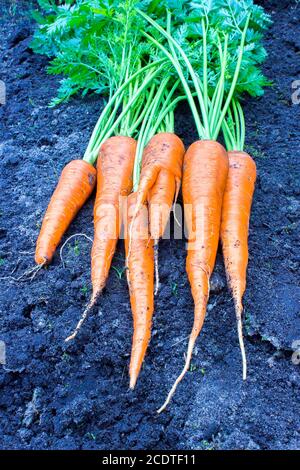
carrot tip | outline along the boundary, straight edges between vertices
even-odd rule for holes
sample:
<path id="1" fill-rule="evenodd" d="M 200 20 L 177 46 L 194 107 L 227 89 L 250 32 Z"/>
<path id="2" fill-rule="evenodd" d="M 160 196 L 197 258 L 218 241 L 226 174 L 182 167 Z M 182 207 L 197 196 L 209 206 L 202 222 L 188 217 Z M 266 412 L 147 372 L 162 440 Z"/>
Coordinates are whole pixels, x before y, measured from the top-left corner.
<path id="1" fill-rule="evenodd" d="M 85 309 L 75 329 L 72 334 L 68 336 L 65 340 L 65 342 L 69 342 L 71 340 L 75 339 L 82 325 L 90 312 L 96 303 L 98 299 L 101 292 L 100 290 L 99 292 L 98 292 L 92 296 L 91 300 Z"/>
<path id="2" fill-rule="evenodd" d="M 67 338 L 63 341 L 68 342 L 72 340 L 76 337 L 76 335 L 74 332 L 73 334 L 67 337 Z"/>
<path id="3" fill-rule="evenodd" d="M 134 390 L 137 380 L 137 378 L 138 377 L 134 376 L 130 378 L 130 384 L 129 386 L 130 390 Z"/>
<path id="4" fill-rule="evenodd" d="M 155 274 L 155 286 L 154 295 L 155 297 L 158 293 L 160 286 L 159 272 L 158 261 L 158 240 L 155 240 L 154 249 L 154 256 Z"/>
<path id="5" fill-rule="evenodd" d="M 158 414 L 165 410 L 174 395 L 178 385 L 181 381 L 188 370 L 189 369 L 192 356 L 192 352 L 194 347 L 195 342 L 195 338 L 191 337 L 190 336 L 185 364 L 183 369 L 179 376 L 177 378 L 168 394 L 167 398 L 164 403 L 157 411 Z"/>
<path id="6" fill-rule="evenodd" d="M 242 311 L 243 309 L 241 305 L 236 307 L 236 314 L 237 324 L 238 336 L 241 354 L 242 356 L 242 368 L 243 372 L 242 373 L 243 380 L 244 382 L 247 378 L 247 361 L 244 342 L 243 334 L 242 317 Z"/>

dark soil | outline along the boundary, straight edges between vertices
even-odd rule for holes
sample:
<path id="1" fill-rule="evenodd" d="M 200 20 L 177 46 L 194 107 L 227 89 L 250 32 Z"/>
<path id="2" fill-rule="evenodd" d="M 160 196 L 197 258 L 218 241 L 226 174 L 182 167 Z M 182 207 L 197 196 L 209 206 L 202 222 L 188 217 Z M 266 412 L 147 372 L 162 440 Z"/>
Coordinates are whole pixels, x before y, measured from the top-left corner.
<path id="1" fill-rule="evenodd" d="M 232 301 L 226 288 L 222 257 L 218 255 L 206 322 L 194 355 L 192 372 L 187 374 L 167 412 L 158 417 L 155 411 L 161 404 L 181 367 L 193 316 L 193 304 L 185 271 L 185 242 L 180 240 L 162 241 L 160 249 L 160 264 L 162 287 L 157 300 L 151 345 L 135 392 L 129 392 L 127 374 L 132 328 L 126 281 L 112 271 L 98 310 L 87 321 L 76 342 L 65 344 L 64 339 L 76 324 L 90 291 L 90 243 L 84 238 L 73 239 L 64 251 L 64 267 L 58 253 L 50 267 L 39 272 L 32 282 L 14 282 L 9 276 L 17 277 L 34 264 L 32 252 L 44 212 L 59 175 L 66 162 L 82 155 L 102 104 L 98 98 L 76 99 L 56 109 L 46 107 L 57 87 L 57 79 L 46 74 L 46 59 L 33 54 L 29 46 L 33 25 L 28 16 L 29 2 L 1 0 L 0 59 L 0 77 L 7 86 L 7 104 L 1 107 L 0 248 L 1 298 L 0 339 L 6 343 L 6 364 L 0 367 L 0 448 L 7 449 L 295 449 L 300 447 L 299 365 L 292 363 L 293 341 L 300 340 L 299 285 L 300 106 L 291 104 L 292 82 L 300 78 L 300 6 L 294 1 L 263 2 L 275 21 L 266 39 L 269 58 L 264 71 L 274 83 L 260 100 L 248 100 L 246 106 L 248 151 L 255 157 L 259 174 L 251 220 L 248 286 L 245 302 L 245 336 L 249 365 L 249 378 L 245 384 L 241 379 L 241 366 Z M 67 236 L 80 232 L 93 236 L 92 213 L 93 203 L 91 199 L 69 229 Z M 188 145 L 197 137 L 188 111 L 182 107 L 177 117 L 177 132 Z M 123 248 L 120 244 L 113 266 L 122 266 Z"/>

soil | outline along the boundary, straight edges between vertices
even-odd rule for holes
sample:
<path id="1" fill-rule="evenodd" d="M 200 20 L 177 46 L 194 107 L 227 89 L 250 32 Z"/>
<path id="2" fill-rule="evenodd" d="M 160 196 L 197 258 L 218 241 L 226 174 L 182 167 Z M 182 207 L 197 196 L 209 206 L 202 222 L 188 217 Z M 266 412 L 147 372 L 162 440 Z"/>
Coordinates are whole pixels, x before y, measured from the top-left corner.
<path id="1" fill-rule="evenodd" d="M 57 88 L 57 78 L 46 75 L 46 58 L 33 54 L 29 46 L 34 25 L 29 17 L 30 1 L 1 1 L 2 15 L 0 29 L 0 78 L 5 82 L 7 93 L 6 104 L 0 107 L 1 122 L 0 231 L 0 260 L 1 292 L 0 339 L 6 343 L 6 364 L 0 367 L 0 416 L 1 428 L 0 449 L 296 449 L 300 447 L 299 365 L 291 360 L 300 338 L 299 285 L 300 105 L 292 104 L 292 82 L 300 78 L 300 5 L 294 1 L 263 1 L 274 22 L 265 40 L 269 56 L 264 71 L 273 82 L 261 99 L 248 99 L 245 105 L 247 124 L 247 149 L 255 158 L 259 170 L 250 230 L 250 255 L 247 292 L 245 298 L 245 337 L 249 366 L 248 381 L 243 383 L 232 299 L 226 287 L 221 254 L 218 254 L 206 321 L 193 358 L 193 367 L 179 387 L 171 405 L 166 412 L 158 416 L 155 410 L 160 406 L 183 363 L 187 337 L 192 326 L 193 304 L 185 271 L 185 240 L 164 240 L 160 246 L 160 267 L 162 286 L 157 299 L 151 344 L 136 389 L 128 391 L 128 367 L 132 325 L 126 282 L 113 269 L 98 309 L 90 317 L 75 342 L 67 345 L 64 340 L 76 323 L 90 292 L 90 242 L 82 237 L 73 238 L 63 251 L 63 264 L 58 252 L 49 268 L 41 270 L 32 281 L 12 281 L 34 265 L 33 253 L 42 217 L 61 170 L 69 160 L 81 156 L 103 103 L 98 97 L 76 98 L 54 110 L 47 107 Z M 92 212 L 94 203 L 90 200 L 73 223 L 64 239 L 78 232 L 93 237 Z M 187 145 L 197 138 L 188 110 L 182 106 L 177 116 L 177 132 Z M 120 268 L 125 257 L 121 242 L 112 265 Z"/>

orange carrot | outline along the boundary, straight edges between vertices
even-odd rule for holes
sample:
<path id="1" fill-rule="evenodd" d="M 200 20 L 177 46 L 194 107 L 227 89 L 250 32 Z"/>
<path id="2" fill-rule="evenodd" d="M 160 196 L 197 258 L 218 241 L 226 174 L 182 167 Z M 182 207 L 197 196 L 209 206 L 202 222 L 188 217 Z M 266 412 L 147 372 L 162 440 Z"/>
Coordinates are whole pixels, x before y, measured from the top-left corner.
<path id="1" fill-rule="evenodd" d="M 181 183 L 183 155 L 185 150 L 181 139 L 173 133 L 164 132 L 154 135 L 143 152 L 142 166 L 139 185 L 137 192 L 137 204 L 136 209 L 138 210 L 145 201 L 148 200 L 149 206 L 149 212 L 150 232 L 151 236 L 155 242 L 155 263 L 156 281 L 155 294 L 157 293 L 159 285 L 158 262 L 158 241 L 163 235 L 168 221 L 171 208 L 178 195 Z"/>
<path id="2" fill-rule="evenodd" d="M 83 313 L 74 331 L 66 340 L 67 341 L 75 338 L 89 312 L 96 302 L 98 297 L 105 285 L 120 233 L 120 225 L 121 197 L 127 197 L 132 188 L 132 177 L 136 146 L 136 141 L 132 138 L 124 136 L 113 136 L 106 140 L 100 149 L 97 164 L 97 190 L 94 211 L 94 238 L 91 256 L 91 274 L 93 290 L 92 296 L 90 301 Z"/>
<path id="3" fill-rule="evenodd" d="M 228 284 L 234 299 L 238 330 L 239 340 L 243 361 L 243 379 L 246 380 L 247 370 L 246 356 L 243 339 L 242 328 L 242 310 L 243 312 L 242 300 L 246 287 L 246 275 L 248 260 L 248 232 L 251 208 L 256 178 L 256 166 L 254 161 L 247 153 L 240 151 L 228 151 L 229 163 L 229 171 L 224 196 L 222 212 L 221 233 L 221 237 L 225 267 L 227 276 Z"/>
<path id="4" fill-rule="evenodd" d="M 143 155 L 142 166 L 138 190 L 137 193 L 137 205 L 136 209 L 138 210 L 146 200 L 150 190 L 153 188 L 161 171 L 164 170 L 168 172 L 170 178 L 172 178 L 175 182 L 176 190 L 173 194 L 173 200 L 175 196 L 175 193 L 178 194 L 181 182 L 182 172 L 182 164 L 184 152 L 184 145 L 179 137 L 172 133 L 157 133 L 150 141 L 144 151 Z M 162 204 L 170 199 L 166 191 L 169 186 L 168 184 L 167 188 L 161 188 L 160 193 L 160 203 Z M 160 237 L 162 234 L 160 230 Z"/>
<path id="5" fill-rule="evenodd" d="M 47 209 L 36 245 L 35 259 L 36 263 L 40 265 L 50 263 L 53 257 L 55 251 L 69 225 L 91 194 L 94 188 L 96 180 L 96 169 L 89 163 L 83 160 L 73 160 L 65 166 L 60 177 L 58 184 L 53 194 Z"/>
<path id="6" fill-rule="evenodd" d="M 151 335 L 152 318 L 154 307 L 154 283 L 153 279 L 154 275 L 154 261 L 153 242 L 151 239 L 148 226 L 148 211 L 145 205 L 136 213 L 137 194 L 133 193 L 128 197 L 127 232 L 127 236 L 125 239 L 126 257 L 128 257 L 127 272 L 127 278 L 129 287 L 134 331 L 133 335 L 131 357 L 129 370 L 130 380 L 130 389 L 134 388 L 144 359 Z M 130 255 L 129 252 L 129 226 L 130 228 Z"/>
<path id="7" fill-rule="evenodd" d="M 128 196 L 132 189 L 132 176 L 136 147 L 136 142 L 133 138 L 122 136 L 115 136 L 108 139 L 102 146 L 98 157 L 97 170 L 97 191 L 94 209 L 94 239 L 91 256 L 92 264 L 91 271 L 93 290 L 92 298 L 94 299 L 98 296 L 105 285 L 116 246 L 119 237 L 120 213 L 120 198 Z"/>
<path id="8" fill-rule="evenodd" d="M 150 236 L 155 240 L 155 244 L 158 243 L 159 238 L 163 236 L 169 217 L 170 210 L 172 206 L 176 192 L 176 184 L 174 176 L 169 171 L 162 169 L 158 174 L 155 182 L 148 194 L 149 212 Z"/>
<path id="9" fill-rule="evenodd" d="M 191 288 L 195 306 L 194 315 L 194 322 L 188 345 L 187 355 L 184 367 L 168 395 L 166 402 L 157 412 L 163 411 L 168 404 L 178 385 L 189 368 L 193 350 L 196 340 L 203 326 L 209 294 L 209 280 L 214 267 L 219 239 L 222 201 L 228 172 L 228 158 L 226 150 L 216 141 L 205 140 L 192 143 L 184 157 L 183 178 L 183 197 L 186 214 L 190 213 L 191 217 L 187 218 L 188 238 L 188 250 L 186 268 Z"/>
<path id="10" fill-rule="evenodd" d="M 155 296 L 158 292 L 160 284 L 159 277 L 158 258 L 159 244 L 159 240 L 163 235 L 168 222 L 171 208 L 174 201 L 174 197 L 177 198 L 176 191 L 176 185 L 175 180 L 172 174 L 163 168 L 158 175 L 155 183 L 148 194 L 149 212 L 149 216 L 150 232 L 151 236 L 154 241 L 154 255 L 155 277 L 155 289 L 154 294 Z"/>
<path id="11" fill-rule="evenodd" d="M 182 172 L 182 163 L 184 148 L 182 141 L 173 133 L 159 133 L 152 138 L 143 152 L 142 166 L 137 193 L 130 194 L 129 203 L 128 232 L 125 243 L 126 249 L 126 256 L 127 278 L 129 287 L 134 326 L 134 330 L 129 375 L 130 373 L 130 388 L 134 389 L 150 339 L 152 318 L 154 306 L 153 301 L 154 248 L 153 239 L 157 242 L 163 234 L 172 204 L 180 188 Z M 145 205 L 148 199 L 150 206 L 150 220 L 151 234 L 148 225 L 148 211 Z M 138 230 L 142 227 L 142 236 L 138 235 Z"/>

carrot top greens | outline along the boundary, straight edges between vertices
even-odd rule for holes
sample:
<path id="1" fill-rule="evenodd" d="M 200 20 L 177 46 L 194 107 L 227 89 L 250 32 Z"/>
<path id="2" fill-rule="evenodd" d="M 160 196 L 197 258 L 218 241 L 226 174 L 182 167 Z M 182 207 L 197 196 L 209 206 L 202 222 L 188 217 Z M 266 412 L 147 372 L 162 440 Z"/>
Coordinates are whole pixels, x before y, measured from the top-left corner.
<path id="1" fill-rule="evenodd" d="M 195 0 L 191 2 L 186 0 L 145 0 L 68 0 L 57 6 L 53 0 L 37 0 L 44 14 L 37 10 L 33 14 L 39 25 L 32 43 L 33 50 L 51 57 L 48 73 L 63 75 L 57 95 L 51 102 L 50 107 L 66 101 L 73 95 L 80 92 L 83 96 L 91 92 L 105 94 L 108 100 L 95 127 L 83 159 L 92 163 L 96 160 L 101 144 L 113 134 L 126 135 L 139 138 L 134 174 L 135 188 L 138 182 L 143 149 L 153 134 L 159 130 L 174 130 L 173 114 L 178 102 L 186 97 L 192 111 L 199 137 L 205 139 L 217 139 L 230 106 L 234 109 L 244 93 L 254 96 L 260 96 L 268 82 L 259 68 L 266 57 L 266 52 L 262 44 L 263 32 L 270 24 L 270 19 L 261 6 L 254 5 L 252 0 Z"/>
<path id="2" fill-rule="evenodd" d="M 270 23 L 269 17 L 265 14 L 262 8 L 254 5 L 252 1 L 242 2 L 211 0 L 210 2 L 196 1 L 191 3 L 180 2 L 181 13 L 186 19 L 182 26 L 174 28 L 172 24 L 172 13 L 167 9 L 167 28 L 161 27 L 161 21 L 156 21 L 144 12 L 138 11 L 153 28 L 151 33 L 144 31 L 145 37 L 151 42 L 170 60 L 179 76 L 194 118 L 199 137 L 203 139 L 217 139 L 224 119 L 233 97 L 240 96 L 246 92 L 254 97 L 263 94 L 263 87 L 269 83 L 260 71 L 259 66 L 266 57 L 266 52 L 261 43 L 262 32 Z M 167 45 L 161 42 L 162 36 L 167 41 Z M 194 90 L 196 94 L 196 100 L 191 96 Z"/>
<path id="3" fill-rule="evenodd" d="M 148 111 L 156 91 L 156 84 L 162 79 L 156 80 L 162 71 L 169 67 L 165 59 L 156 58 L 154 49 L 141 36 L 141 20 L 135 11 L 136 0 L 112 1 L 67 1 L 60 6 L 51 1 L 39 0 L 39 5 L 45 11 L 43 16 L 37 10 L 33 13 L 39 24 L 32 43 L 34 51 L 48 55 L 51 59 L 48 73 L 63 75 L 57 96 L 50 102 L 51 107 L 67 100 L 76 93 L 81 92 L 83 96 L 89 92 L 100 93 L 107 96 L 108 100 L 97 122 L 84 156 L 84 160 L 94 163 L 103 142 L 113 134 L 117 134 L 135 137 L 139 127 Z"/>
<path id="4" fill-rule="evenodd" d="M 105 94 L 108 100 L 97 122 L 84 156 L 85 161 L 94 163 L 103 142 L 113 134 L 139 137 L 134 180 L 138 183 L 143 148 L 157 130 L 174 129 L 173 109 L 181 98 L 176 95 L 180 82 L 169 62 L 165 57 L 159 57 L 159 51 L 145 39 L 142 32 L 146 25 L 144 21 L 136 11 L 137 0 L 129 0 L 87 1 L 83 0 L 67 1 L 61 6 L 50 0 L 39 0 L 40 7 L 44 12 L 43 16 L 38 10 L 33 13 L 39 24 L 32 43 L 33 50 L 50 56 L 49 73 L 63 75 L 57 97 L 51 101 L 50 106 L 54 106 L 68 100 L 73 94 L 81 92 L 83 96 L 91 92 Z M 155 4 L 145 2 L 144 9 L 151 10 Z"/>

